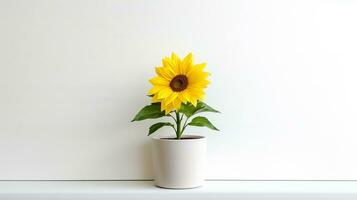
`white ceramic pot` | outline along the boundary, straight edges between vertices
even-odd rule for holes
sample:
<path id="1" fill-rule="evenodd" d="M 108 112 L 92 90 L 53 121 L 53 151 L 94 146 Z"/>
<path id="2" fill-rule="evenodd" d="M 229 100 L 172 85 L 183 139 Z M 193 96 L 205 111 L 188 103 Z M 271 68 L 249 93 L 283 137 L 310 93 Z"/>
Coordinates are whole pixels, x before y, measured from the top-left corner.
<path id="1" fill-rule="evenodd" d="M 206 138 L 201 136 L 186 135 L 179 140 L 172 138 L 158 138 L 156 137 L 152 138 L 152 150 L 155 181 L 155 185 L 165 188 L 179 189 L 192 188 L 198 187 L 203 185 L 205 174 L 206 145 Z"/>

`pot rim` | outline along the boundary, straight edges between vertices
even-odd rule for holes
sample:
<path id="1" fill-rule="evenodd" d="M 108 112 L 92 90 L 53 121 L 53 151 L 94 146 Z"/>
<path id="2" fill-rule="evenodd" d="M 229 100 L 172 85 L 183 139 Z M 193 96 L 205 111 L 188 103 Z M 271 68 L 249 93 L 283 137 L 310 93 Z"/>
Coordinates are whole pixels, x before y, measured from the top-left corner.
<path id="1" fill-rule="evenodd" d="M 161 141 L 174 142 L 178 142 L 193 141 L 202 140 L 206 140 L 206 137 L 205 136 L 197 135 L 185 135 L 180 138 L 184 138 L 182 139 L 175 139 L 176 137 L 163 137 L 155 136 L 151 138 L 154 140 Z"/>

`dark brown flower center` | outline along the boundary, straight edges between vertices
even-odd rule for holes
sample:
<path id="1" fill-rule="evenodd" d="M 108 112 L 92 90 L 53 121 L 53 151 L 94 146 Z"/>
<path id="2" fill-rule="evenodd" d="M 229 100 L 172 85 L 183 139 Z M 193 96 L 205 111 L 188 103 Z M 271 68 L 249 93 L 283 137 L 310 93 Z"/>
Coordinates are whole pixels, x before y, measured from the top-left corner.
<path id="1" fill-rule="evenodd" d="M 186 76 L 184 75 L 178 75 L 176 76 L 171 80 L 170 85 L 171 89 L 176 92 L 178 92 L 182 91 L 186 89 L 188 85 L 188 80 Z"/>

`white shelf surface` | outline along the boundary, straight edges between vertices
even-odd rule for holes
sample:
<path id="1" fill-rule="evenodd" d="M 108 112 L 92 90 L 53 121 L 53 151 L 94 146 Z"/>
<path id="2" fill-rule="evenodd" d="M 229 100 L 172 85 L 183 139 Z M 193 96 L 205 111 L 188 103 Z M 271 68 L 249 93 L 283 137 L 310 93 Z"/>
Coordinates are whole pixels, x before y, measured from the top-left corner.
<path id="1" fill-rule="evenodd" d="M 156 199 L 183 199 L 187 200 L 192 199 L 225 199 L 258 200 L 262 199 L 275 200 L 321 199 L 352 200 L 357 200 L 357 181 L 206 181 L 204 186 L 196 189 L 178 190 L 163 189 L 155 187 L 152 181 L 0 181 L 0 200 L 14 199 L 19 200 L 24 199 L 28 199 L 32 200 L 37 199 L 89 199 L 93 200 L 118 199 L 143 199 L 147 200 Z"/>

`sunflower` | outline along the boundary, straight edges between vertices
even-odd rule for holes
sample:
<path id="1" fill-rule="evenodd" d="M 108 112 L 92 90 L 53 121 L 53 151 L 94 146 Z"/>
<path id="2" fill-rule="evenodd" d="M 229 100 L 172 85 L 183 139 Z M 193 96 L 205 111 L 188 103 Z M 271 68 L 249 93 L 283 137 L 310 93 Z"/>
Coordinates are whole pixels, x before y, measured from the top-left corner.
<path id="1" fill-rule="evenodd" d="M 210 82 L 206 79 L 209 75 L 209 73 L 203 71 L 206 65 L 205 63 L 198 64 L 194 65 L 193 60 L 193 56 L 191 52 L 182 60 L 174 53 L 172 53 L 171 57 L 165 57 L 162 61 L 162 66 L 156 68 L 156 72 L 157 76 L 149 80 L 153 87 L 149 92 L 149 95 L 153 95 L 152 98 L 152 102 L 161 102 L 161 111 L 163 111 L 167 114 L 174 110 L 178 111 L 182 103 L 190 103 L 196 107 L 198 100 L 202 100 L 205 94 L 204 90 Z"/>

